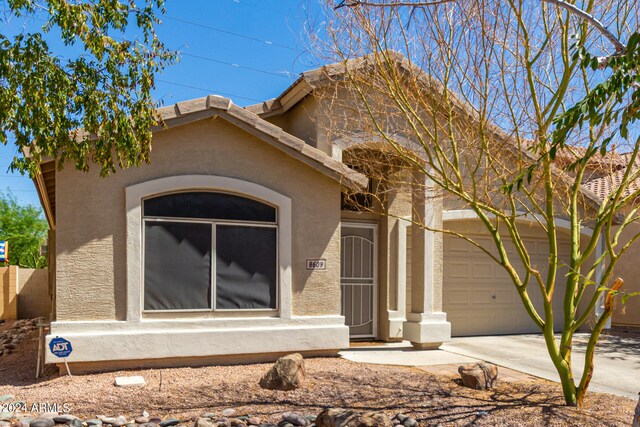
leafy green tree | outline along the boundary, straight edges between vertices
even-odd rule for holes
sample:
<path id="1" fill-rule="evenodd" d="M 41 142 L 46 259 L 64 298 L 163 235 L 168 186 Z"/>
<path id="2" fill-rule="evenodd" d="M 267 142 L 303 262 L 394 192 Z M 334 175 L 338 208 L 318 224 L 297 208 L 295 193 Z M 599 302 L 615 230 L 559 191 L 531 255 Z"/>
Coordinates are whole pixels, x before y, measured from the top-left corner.
<path id="1" fill-rule="evenodd" d="M 46 242 L 48 226 L 41 209 L 33 206 L 21 206 L 13 195 L 0 195 L 0 240 L 9 241 L 9 256 L 10 264 L 26 268 L 46 268 L 48 259 L 40 254 L 40 246 Z"/>
<path id="2" fill-rule="evenodd" d="M 102 176 L 115 172 L 116 168 L 133 166 L 149 161 L 152 127 L 158 123 L 151 91 L 154 87 L 154 75 L 176 59 L 176 55 L 161 43 L 153 29 L 159 22 L 156 13 L 164 13 L 163 0 L 120 1 L 110 0 L 69 1 L 64 0 L 0 0 L 0 22 L 32 18 L 30 22 L 40 19 L 45 23 L 35 32 L 23 31 L 17 34 L 8 34 L 6 29 L 0 32 L 0 143 L 14 142 L 22 153 L 28 150 L 29 156 L 18 155 L 13 159 L 12 168 L 34 174 L 41 159 L 49 157 L 57 158 L 60 168 L 65 161 L 73 162 L 79 170 L 88 170 L 90 162 L 100 165 Z M 59 49 L 51 49 L 52 40 L 63 42 L 70 57 L 62 57 Z"/>

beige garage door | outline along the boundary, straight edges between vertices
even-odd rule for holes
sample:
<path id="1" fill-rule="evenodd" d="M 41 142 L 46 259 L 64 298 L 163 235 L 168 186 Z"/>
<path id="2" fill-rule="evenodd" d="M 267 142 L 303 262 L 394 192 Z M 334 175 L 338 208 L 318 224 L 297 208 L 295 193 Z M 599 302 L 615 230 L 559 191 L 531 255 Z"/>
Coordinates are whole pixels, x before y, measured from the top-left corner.
<path id="1" fill-rule="evenodd" d="M 443 307 L 452 326 L 452 335 L 459 336 L 529 333 L 540 332 L 526 312 L 515 288 L 505 271 L 478 248 L 459 238 L 445 234 L 444 244 Z M 542 238 L 527 238 L 525 243 L 534 262 L 545 278 L 548 262 L 547 242 Z M 536 283 L 529 284 L 531 297 L 543 317 L 542 298 Z M 567 269 L 565 265 L 558 274 L 558 286 L 554 300 L 561 300 L 564 293 L 564 280 Z M 470 235 L 473 239 L 489 249 L 493 241 L 482 235 Z M 563 241 L 559 246 L 561 259 L 566 260 L 569 253 L 569 241 Z M 516 260 L 512 242 L 507 243 L 508 252 L 513 255 L 512 259 Z M 562 328 L 562 318 L 558 317 L 554 322 L 557 330 Z M 518 271 L 523 273 L 523 267 L 519 265 Z"/>

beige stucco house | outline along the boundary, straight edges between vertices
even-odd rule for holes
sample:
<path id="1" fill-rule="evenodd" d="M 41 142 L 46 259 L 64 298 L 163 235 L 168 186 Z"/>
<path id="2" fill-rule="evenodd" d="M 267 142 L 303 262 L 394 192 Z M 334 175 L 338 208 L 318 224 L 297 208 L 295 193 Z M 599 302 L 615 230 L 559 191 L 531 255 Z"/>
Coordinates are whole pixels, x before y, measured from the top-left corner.
<path id="1" fill-rule="evenodd" d="M 331 354 L 349 345 L 350 339 L 409 340 L 418 348 L 435 348 L 453 336 L 536 332 L 536 327 L 526 314 L 511 282 L 489 258 L 461 240 L 411 226 L 411 219 L 416 216 L 466 232 L 478 240 L 489 239 L 475 217 L 461 207 L 416 196 L 417 191 L 398 191 L 386 200 L 385 211 L 391 215 L 353 211 L 344 204 L 344 196 L 364 191 L 369 179 L 341 161 L 355 143 L 333 140 L 319 119 L 331 108 L 313 94 L 325 89 L 324 68 L 304 74 L 275 100 L 241 109 L 228 99 L 212 95 L 159 109 L 166 126 L 155 131 L 151 163 L 101 178 L 96 167 L 86 174 L 69 167 L 57 172 L 53 162 L 43 163 L 36 184 L 51 227 L 51 265 L 55 305 L 48 342 L 56 336 L 70 340 L 74 350 L 68 358 L 73 370 L 114 367 L 230 362 L 269 358 L 295 350 L 307 354 Z M 522 230 L 533 257 L 546 264 L 545 234 L 533 222 Z M 568 240 L 560 242 L 561 253 L 568 253 Z M 61 361 L 48 352 L 46 361 L 53 364 Z"/>

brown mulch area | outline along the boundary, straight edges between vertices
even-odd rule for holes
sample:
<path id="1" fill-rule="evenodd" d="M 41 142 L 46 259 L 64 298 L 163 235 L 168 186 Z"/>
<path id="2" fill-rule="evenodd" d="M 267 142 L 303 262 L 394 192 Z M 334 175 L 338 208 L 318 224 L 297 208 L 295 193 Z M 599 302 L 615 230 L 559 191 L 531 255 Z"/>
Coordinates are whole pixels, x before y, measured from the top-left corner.
<path id="1" fill-rule="evenodd" d="M 30 339 L 24 340 L 15 353 L 0 357 L 0 394 L 10 394 L 29 403 L 70 404 L 73 415 L 88 418 L 98 414 L 136 416 L 146 410 L 152 415 L 163 417 L 169 415 L 185 419 L 207 412 L 218 412 L 226 408 L 235 408 L 238 414 L 247 413 L 260 416 L 265 420 L 278 421 L 282 412 L 293 410 L 305 414 L 316 414 L 326 407 L 340 407 L 391 414 L 403 413 L 416 418 L 420 425 L 465 426 L 619 426 L 630 425 L 636 403 L 629 399 L 605 394 L 591 393 L 583 409 L 565 407 L 558 384 L 542 380 L 500 384 L 492 391 L 476 391 L 459 386 L 454 377 L 437 377 L 416 369 L 392 366 L 360 364 L 337 358 L 306 359 L 307 383 L 305 388 L 291 392 L 264 391 L 256 384 L 270 364 L 189 368 L 153 369 L 58 377 L 50 368 L 45 378 L 34 380 L 37 351 L 37 332 Z M 125 375 L 143 375 L 148 384 L 143 388 L 117 388 L 113 386 L 114 377 Z"/>

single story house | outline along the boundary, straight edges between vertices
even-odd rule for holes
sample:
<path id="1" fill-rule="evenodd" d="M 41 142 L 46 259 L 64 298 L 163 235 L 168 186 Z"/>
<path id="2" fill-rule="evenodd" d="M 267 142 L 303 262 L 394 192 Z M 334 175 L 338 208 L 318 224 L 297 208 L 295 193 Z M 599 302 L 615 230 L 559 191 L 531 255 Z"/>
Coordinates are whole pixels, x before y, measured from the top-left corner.
<path id="1" fill-rule="evenodd" d="M 391 215 L 352 211 L 345 204 L 345 196 L 363 191 L 370 181 L 341 160 L 357 142 L 333 141 L 319 121 L 330 107 L 313 94 L 330 84 L 325 76 L 340 67 L 330 66 L 305 73 L 275 100 L 244 108 L 235 105 L 228 99 L 210 95 L 159 109 L 166 126 L 154 133 L 151 163 L 101 178 L 97 167 L 84 174 L 69 166 L 58 172 L 53 161 L 43 163 L 36 184 L 51 229 L 50 254 L 55 301 L 48 343 L 57 336 L 71 341 L 73 350 L 67 359 L 73 371 L 140 366 L 162 366 L 263 360 L 294 351 L 312 355 L 333 354 L 349 345 L 349 339 L 410 340 L 416 348 L 435 348 L 454 336 L 535 332 L 536 327 L 527 315 L 509 278 L 486 256 L 462 240 L 410 226 L 414 214 L 454 229 L 463 230 L 480 241 L 490 239 L 476 218 L 461 207 L 417 197 L 416 191 L 400 192 L 384 207 Z M 545 233 L 533 223 L 522 230 L 533 257 L 546 264 Z M 560 242 L 561 253 L 568 254 L 568 237 Z M 61 363 L 50 351 L 45 358 L 48 363 Z"/>

